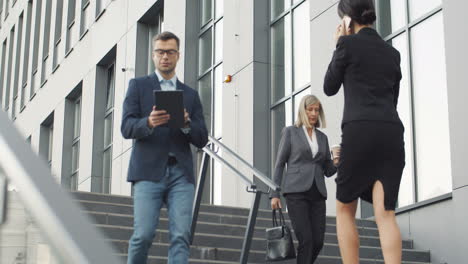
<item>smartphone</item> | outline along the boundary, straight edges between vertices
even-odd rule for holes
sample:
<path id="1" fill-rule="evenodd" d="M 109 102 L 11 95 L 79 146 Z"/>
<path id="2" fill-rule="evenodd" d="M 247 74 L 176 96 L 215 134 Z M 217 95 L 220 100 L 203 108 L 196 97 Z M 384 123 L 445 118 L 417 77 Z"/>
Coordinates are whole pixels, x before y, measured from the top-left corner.
<path id="1" fill-rule="evenodd" d="M 343 19 L 346 29 L 349 29 L 351 25 L 351 23 L 352 19 L 348 16 L 346 15 L 342 17 L 344 18 Z"/>

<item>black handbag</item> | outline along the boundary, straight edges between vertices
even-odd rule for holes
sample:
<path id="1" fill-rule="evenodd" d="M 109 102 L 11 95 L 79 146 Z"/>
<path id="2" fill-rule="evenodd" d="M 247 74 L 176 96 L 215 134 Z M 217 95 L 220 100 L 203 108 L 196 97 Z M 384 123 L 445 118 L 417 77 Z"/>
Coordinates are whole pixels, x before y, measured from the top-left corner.
<path id="1" fill-rule="evenodd" d="M 291 232 L 290 228 L 286 225 L 284 217 L 280 208 L 278 210 L 280 217 L 278 222 L 276 215 L 276 210 L 272 210 L 272 215 L 273 227 L 266 229 L 267 248 L 266 249 L 266 261 L 278 261 L 296 258 L 296 254 L 294 246 Z"/>

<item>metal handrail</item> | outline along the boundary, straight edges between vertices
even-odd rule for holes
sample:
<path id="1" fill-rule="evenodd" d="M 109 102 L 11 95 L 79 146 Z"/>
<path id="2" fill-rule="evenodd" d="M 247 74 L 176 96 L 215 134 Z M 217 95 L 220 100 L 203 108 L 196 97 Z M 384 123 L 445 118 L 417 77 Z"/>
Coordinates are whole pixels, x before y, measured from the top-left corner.
<path id="1" fill-rule="evenodd" d="M 84 264 L 105 263 L 122 263 L 123 259 L 120 259 L 112 249 L 110 245 L 105 242 L 105 238 L 97 228 L 93 225 L 90 217 L 83 214 L 81 209 L 77 203 L 73 201 L 71 194 L 62 189 L 51 174 L 50 169 L 37 155 L 32 152 L 30 147 L 25 141 L 4 112 L 0 110 L 0 172 L 19 189 L 19 195 L 28 211 L 37 222 L 41 230 L 59 257 L 68 262 Z"/>
<path id="2" fill-rule="evenodd" d="M 243 174 L 232 165 L 225 160 L 216 153 L 207 147 L 206 147 L 202 150 L 211 156 L 213 158 L 227 167 L 231 170 L 244 181 L 245 184 L 251 186 L 251 188 L 254 188 L 255 185 L 252 180 L 251 180 Z"/>
<path id="3" fill-rule="evenodd" d="M 267 185 L 272 189 L 279 192 L 280 190 L 280 186 L 276 184 L 269 178 L 264 174 L 254 167 L 233 151 L 228 147 L 215 138 L 209 134 L 208 138 L 210 142 L 216 145 L 222 149 L 222 150 L 227 152 L 234 157 L 240 162 L 245 165 L 248 169 L 250 169 L 253 175 L 254 175 L 260 180 Z"/>
<path id="4" fill-rule="evenodd" d="M 222 143 L 217 139 L 210 135 L 208 136 L 209 142 L 203 149 L 203 153 L 194 202 L 192 219 L 190 244 L 193 243 L 196 226 L 200 209 L 203 190 L 209 163 L 210 161 L 210 157 L 219 162 L 234 172 L 234 174 L 244 181 L 249 186 L 245 189 L 249 192 L 254 193 L 254 196 L 249 214 L 248 220 L 241 252 L 240 261 L 241 264 L 245 264 L 247 263 L 254 231 L 262 194 L 267 194 L 270 190 L 266 191 L 258 190 L 253 180 L 250 179 L 227 161 L 211 149 L 214 147 L 218 147 L 235 158 L 248 168 L 252 174 L 275 191 L 280 191 L 280 187 L 229 148 Z"/>

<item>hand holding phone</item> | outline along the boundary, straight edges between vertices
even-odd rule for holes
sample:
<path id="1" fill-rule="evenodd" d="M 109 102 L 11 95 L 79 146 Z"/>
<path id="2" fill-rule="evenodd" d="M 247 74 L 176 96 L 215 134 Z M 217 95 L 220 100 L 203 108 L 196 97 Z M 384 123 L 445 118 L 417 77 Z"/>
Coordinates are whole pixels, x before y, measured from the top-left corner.
<path id="1" fill-rule="evenodd" d="M 351 30 L 351 23 L 352 19 L 349 16 L 345 15 L 342 20 L 343 20 L 343 23 L 345 27 L 346 33 Z"/>
<path id="2" fill-rule="evenodd" d="M 338 26 L 335 33 L 335 44 L 341 36 L 351 35 L 352 34 L 352 30 L 351 25 L 352 19 L 348 16 L 344 15 L 342 19 L 340 24 Z"/>

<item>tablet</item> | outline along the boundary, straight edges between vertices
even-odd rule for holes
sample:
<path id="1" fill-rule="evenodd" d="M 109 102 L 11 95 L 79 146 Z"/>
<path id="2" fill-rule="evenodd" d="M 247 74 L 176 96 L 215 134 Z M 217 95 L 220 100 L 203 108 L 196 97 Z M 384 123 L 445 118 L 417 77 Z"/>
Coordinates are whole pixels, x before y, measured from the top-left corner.
<path id="1" fill-rule="evenodd" d="M 154 104 L 157 110 L 166 110 L 170 115 L 170 119 L 167 126 L 171 128 L 184 128 L 184 115 L 183 94 L 183 90 L 168 91 L 154 90 Z"/>

